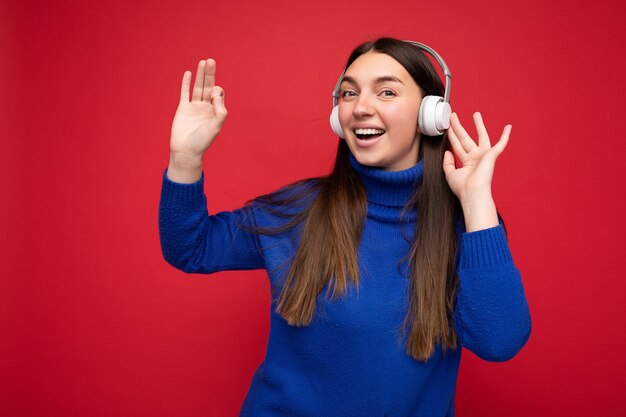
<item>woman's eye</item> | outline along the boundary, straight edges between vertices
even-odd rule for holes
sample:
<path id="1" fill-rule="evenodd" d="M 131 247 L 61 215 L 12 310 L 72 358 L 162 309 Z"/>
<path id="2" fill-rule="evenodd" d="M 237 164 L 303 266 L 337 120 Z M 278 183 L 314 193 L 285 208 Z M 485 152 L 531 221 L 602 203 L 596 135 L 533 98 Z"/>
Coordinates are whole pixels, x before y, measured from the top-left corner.
<path id="1" fill-rule="evenodd" d="M 348 97 L 353 96 L 355 95 L 354 91 L 346 90 L 347 91 L 342 91 L 340 94 L 341 97 Z"/>
<path id="2" fill-rule="evenodd" d="M 391 90 L 383 90 L 380 94 L 386 97 L 391 97 L 397 95 Z"/>

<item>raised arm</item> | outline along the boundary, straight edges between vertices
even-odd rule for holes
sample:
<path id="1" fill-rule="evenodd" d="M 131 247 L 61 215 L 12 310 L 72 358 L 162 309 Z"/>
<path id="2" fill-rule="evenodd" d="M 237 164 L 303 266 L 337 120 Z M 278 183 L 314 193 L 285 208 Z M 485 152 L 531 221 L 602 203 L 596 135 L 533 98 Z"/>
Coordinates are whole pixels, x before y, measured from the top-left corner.
<path id="1" fill-rule="evenodd" d="M 224 104 L 224 90 L 215 85 L 216 62 L 211 59 L 198 63 L 198 71 L 190 100 L 191 71 L 185 71 L 182 82 L 180 100 L 172 126 L 170 145 L 170 164 L 163 174 L 159 211 L 159 232 L 162 251 L 166 261 L 175 267 L 189 273 L 209 273 L 225 270 L 248 269 L 260 269 L 265 267 L 263 255 L 257 235 L 248 231 L 248 226 L 256 226 L 252 205 L 230 212 L 224 211 L 211 216 L 207 211 L 207 201 L 204 192 L 204 177 L 202 169 L 203 156 L 220 131 L 227 114 Z"/>
<path id="2" fill-rule="evenodd" d="M 470 350 L 483 359 L 491 361 L 504 361 L 512 358 L 524 345 L 530 336 L 531 328 L 530 314 L 519 271 L 514 264 L 503 225 L 499 221 L 491 190 L 491 186 L 496 160 L 506 147 L 512 126 L 506 125 L 497 144 L 492 146 L 480 113 L 473 114 L 478 137 L 478 145 L 470 136 L 461 124 L 457 115 L 453 113 L 448 134 L 452 150 L 445 153 L 443 168 L 450 188 L 458 197 L 462 207 L 466 230 L 460 241 L 458 270 L 459 282 L 454 319 L 455 329 L 462 346 Z M 456 167 L 454 155 L 460 162 L 462 166 Z"/>

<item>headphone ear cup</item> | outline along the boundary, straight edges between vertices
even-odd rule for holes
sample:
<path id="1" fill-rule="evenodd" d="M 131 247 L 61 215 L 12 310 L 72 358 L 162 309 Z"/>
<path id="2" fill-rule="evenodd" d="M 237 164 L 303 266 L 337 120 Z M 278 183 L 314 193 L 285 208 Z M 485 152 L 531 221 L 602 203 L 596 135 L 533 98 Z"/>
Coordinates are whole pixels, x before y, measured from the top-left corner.
<path id="1" fill-rule="evenodd" d="M 419 112 L 418 121 L 421 133 L 428 136 L 438 136 L 444 133 L 445 130 L 449 128 L 451 112 L 451 108 L 449 103 L 445 102 L 442 96 L 425 96 L 421 102 Z"/>
<path id="2" fill-rule="evenodd" d="M 335 105 L 332 110 L 331 112 L 330 119 L 330 124 L 332 129 L 334 133 L 342 139 L 346 139 L 345 138 L 341 124 L 339 120 L 339 106 Z"/>

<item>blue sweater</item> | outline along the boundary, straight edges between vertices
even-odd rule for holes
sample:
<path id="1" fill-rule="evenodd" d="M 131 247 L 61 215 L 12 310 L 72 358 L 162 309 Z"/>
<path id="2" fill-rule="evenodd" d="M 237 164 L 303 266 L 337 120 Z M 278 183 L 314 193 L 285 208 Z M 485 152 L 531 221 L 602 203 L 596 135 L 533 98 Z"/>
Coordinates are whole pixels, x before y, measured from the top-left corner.
<path id="1" fill-rule="evenodd" d="M 398 339 L 398 331 L 406 313 L 408 280 L 398 265 L 409 249 L 409 244 L 401 232 L 398 223 L 400 211 L 422 174 L 422 162 L 406 170 L 391 172 L 362 165 L 350 154 L 350 161 L 366 188 L 368 211 L 358 252 L 360 271 L 358 294 L 350 281 L 344 298 L 332 301 L 324 297 L 326 288 L 319 294 L 314 319 L 308 327 L 292 327 L 274 311 L 277 304 L 272 302 L 270 332 L 265 359 L 256 370 L 239 416 L 286 416 L 361 417 L 454 416 L 455 388 L 462 348 L 444 353 L 439 346 L 428 361 L 422 363 L 405 354 L 405 338 Z M 179 184 L 168 179 L 164 170 L 159 213 L 160 240 L 164 257 L 172 266 L 188 273 L 211 273 L 224 270 L 266 269 L 273 290 L 285 271 L 279 267 L 294 256 L 299 240 L 295 232 L 272 236 L 247 233 L 239 227 L 242 223 L 263 226 L 275 226 L 285 221 L 253 206 L 253 210 L 240 209 L 209 215 L 203 187 L 204 176 L 194 184 Z M 503 227 L 499 226 L 470 233 L 461 232 L 458 265 L 459 283 L 454 319 L 454 323 L 460 345 L 487 361 L 504 361 L 513 357 L 528 340 L 531 329 L 531 321 L 520 275 L 513 262 Z M 404 233 L 414 230 L 416 215 Z"/>

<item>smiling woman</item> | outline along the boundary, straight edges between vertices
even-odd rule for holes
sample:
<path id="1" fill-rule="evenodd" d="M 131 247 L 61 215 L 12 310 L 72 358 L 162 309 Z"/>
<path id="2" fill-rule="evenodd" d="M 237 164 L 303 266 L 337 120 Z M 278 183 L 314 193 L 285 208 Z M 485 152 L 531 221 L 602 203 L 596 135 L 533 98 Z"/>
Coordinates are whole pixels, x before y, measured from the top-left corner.
<path id="1" fill-rule="evenodd" d="M 515 266 L 491 193 L 491 181 L 496 158 L 505 149 L 510 125 L 493 148 L 479 114 L 474 118 L 479 134 L 478 146 L 464 130 L 455 114 L 436 136 L 427 136 L 417 120 L 428 97 L 445 95 L 443 85 L 427 57 L 414 44 L 386 37 L 359 45 L 349 57 L 341 83 L 335 130 L 339 137 L 335 164 L 330 175 L 300 180 L 274 192 L 251 199 L 237 211 L 207 214 L 202 157 L 217 135 L 227 115 L 223 90 L 215 85 L 216 62 L 200 61 L 191 99 L 189 98 L 191 72 L 184 73 L 180 101 L 172 127 L 169 167 L 164 171 L 159 216 L 162 252 L 168 263 L 188 273 L 211 273 L 224 270 L 267 269 L 272 291 L 271 325 L 266 357 L 255 373 L 240 416 L 453 416 L 455 386 L 463 346 L 489 362 L 509 360 L 525 345 L 531 330 L 530 316 L 519 271 Z M 463 165 L 456 168 L 452 151 Z"/>

